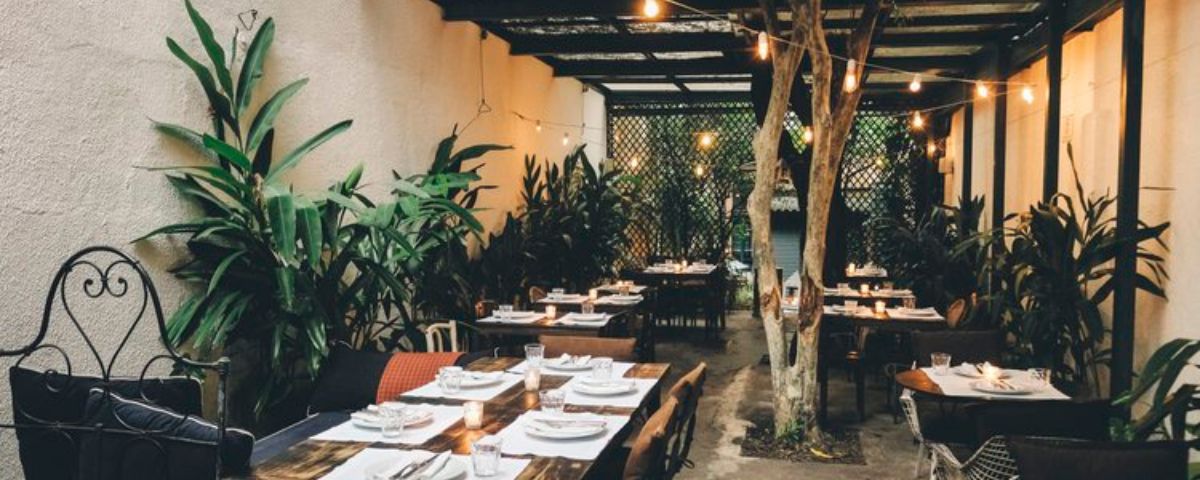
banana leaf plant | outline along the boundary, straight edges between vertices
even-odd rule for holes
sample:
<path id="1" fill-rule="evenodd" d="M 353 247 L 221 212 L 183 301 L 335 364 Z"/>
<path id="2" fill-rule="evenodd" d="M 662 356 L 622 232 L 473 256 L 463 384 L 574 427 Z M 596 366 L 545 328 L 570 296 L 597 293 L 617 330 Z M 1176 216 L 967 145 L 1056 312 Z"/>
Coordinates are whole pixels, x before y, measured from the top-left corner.
<path id="1" fill-rule="evenodd" d="M 295 192 L 283 177 L 310 152 L 349 128 L 352 121 L 340 121 L 278 156 L 274 142 L 276 122 L 288 101 L 307 83 L 304 79 L 292 82 L 269 97 L 256 112 L 249 108 L 276 30 L 272 19 L 265 20 L 255 33 L 240 63 L 234 49 L 227 54 L 215 39 L 210 25 L 188 1 L 184 4 L 208 60 L 206 66 L 169 37 L 167 48 L 194 73 L 210 104 L 211 132 L 204 133 L 176 124 L 156 122 L 154 128 L 195 148 L 209 162 L 198 166 L 158 168 L 184 197 L 201 208 L 201 217 L 158 228 L 137 240 L 167 235 L 184 237 L 189 256 L 170 272 L 197 287 L 170 318 L 167 335 L 172 343 L 189 347 L 200 355 L 223 354 L 232 345 L 249 344 L 262 358 L 251 363 L 259 381 L 254 410 L 258 414 L 288 394 L 295 378 L 315 376 L 331 342 L 342 341 L 363 345 L 386 329 L 378 319 L 410 298 L 409 288 L 399 277 L 404 265 L 420 261 L 433 244 L 413 232 L 430 219 L 451 217 L 468 228 L 479 226 L 471 214 L 446 196 L 449 185 L 462 185 L 479 178 L 473 173 L 446 174 L 413 180 L 396 178 L 391 197 L 376 205 L 358 191 L 363 169 L 359 166 L 325 191 L 307 195 Z"/>
<path id="2" fill-rule="evenodd" d="M 1157 349 L 1148 360 L 1132 388 L 1118 396 L 1113 405 L 1127 411 L 1137 404 L 1145 408 L 1140 415 L 1132 419 L 1117 416 L 1110 420 L 1110 432 L 1114 441 L 1141 442 L 1156 439 L 1169 439 L 1188 442 L 1193 449 L 1200 448 L 1200 423 L 1187 419 L 1190 413 L 1200 410 L 1200 386 L 1193 383 L 1178 384 L 1179 377 L 1185 370 L 1197 366 L 1191 361 L 1200 351 L 1200 340 L 1188 339 L 1176 339 Z"/>

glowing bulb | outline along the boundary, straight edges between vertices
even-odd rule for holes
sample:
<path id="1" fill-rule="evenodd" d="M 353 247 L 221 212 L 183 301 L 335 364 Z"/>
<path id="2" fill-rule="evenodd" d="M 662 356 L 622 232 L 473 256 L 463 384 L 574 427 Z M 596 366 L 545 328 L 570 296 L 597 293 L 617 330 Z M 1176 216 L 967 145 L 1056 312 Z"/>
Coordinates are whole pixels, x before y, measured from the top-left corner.
<path id="1" fill-rule="evenodd" d="M 769 56 L 770 46 L 768 35 L 764 32 L 759 32 L 757 42 L 757 53 L 760 58 L 764 60 L 768 59 Z"/>
<path id="2" fill-rule="evenodd" d="M 806 126 L 803 130 L 802 135 L 802 139 L 804 143 L 808 144 L 812 143 L 814 136 L 813 130 L 810 126 Z"/>
<path id="3" fill-rule="evenodd" d="M 977 97 L 983 99 L 988 98 L 990 91 L 988 85 L 981 81 L 978 81 L 975 88 Z"/>
<path id="4" fill-rule="evenodd" d="M 844 79 L 844 91 L 849 92 L 854 92 L 858 87 L 857 66 L 857 62 L 851 58 L 847 63 L 846 72 Z"/>
<path id="5" fill-rule="evenodd" d="M 536 132 L 539 132 L 539 134 L 542 130 L 542 125 L 539 119 L 536 123 L 535 128 Z"/>
<path id="6" fill-rule="evenodd" d="M 640 166 L 640 161 L 639 157 L 636 157 L 636 156 L 631 158 L 629 164 L 631 169 L 636 169 Z"/>
<path id="7" fill-rule="evenodd" d="M 936 156 L 938 149 L 936 143 L 931 140 L 927 144 L 927 154 L 930 158 Z"/>
<path id="8" fill-rule="evenodd" d="M 707 148 L 712 146 L 714 142 L 713 134 L 709 133 L 702 133 L 699 139 L 699 143 L 702 148 Z"/>
<path id="9" fill-rule="evenodd" d="M 1034 95 L 1033 88 L 1027 85 L 1022 88 L 1021 96 L 1023 100 L 1028 104 L 1033 104 L 1034 100 Z"/>
<path id="10" fill-rule="evenodd" d="M 563 135 L 562 141 L 562 145 L 567 146 L 570 142 L 569 138 L 569 134 L 565 133 Z"/>
<path id="11" fill-rule="evenodd" d="M 912 119 L 912 127 L 919 130 L 923 128 L 925 124 L 925 121 L 920 111 L 914 111 Z"/>
<path id="12" fill-rule="evenodd" d="M 703 165 L 701 164 L 697 164 L 694 169 L 694 173 L 697 178 L 703 177 L 705 173 L 705 169 Z"/>
<path id="13" fill-rule="evenodd" d="M 650 18 L 654 18 L 658 17 L 661 12 L 660 6 L 657 0 L 645 0 L 643 7 L 643 13 L 645 17 Z"/>
<path id="14" fill-rule="evenodd" d="M 922 88 L 922 83 L 920 74 L 915 74 L 912 80 L 909 85 L 909 90 L 914 93 L 919 92 Z"/>

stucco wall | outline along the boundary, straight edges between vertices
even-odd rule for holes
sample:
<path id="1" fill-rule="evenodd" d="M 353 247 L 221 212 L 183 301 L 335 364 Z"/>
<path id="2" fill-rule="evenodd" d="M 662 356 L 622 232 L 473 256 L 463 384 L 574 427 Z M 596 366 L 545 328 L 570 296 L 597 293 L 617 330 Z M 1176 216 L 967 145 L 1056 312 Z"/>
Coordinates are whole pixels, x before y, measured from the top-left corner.
<path id="1" fill-rule="evenodd" d="M 138 170 L 134 166 L 169 166 L 195 161 L 195 156 L 150 130 L 149 117 L 202 128 L 207 105 L 192 75 L 164 47 L 167 34 L 204 59 L 180 1 L 39 2 L 0 0 L 0 211 L 0 277 L 5 285 L 0 324 L 0 349 L 22 345 L 32 339 L 52 272 L 67 254 L 92 243 L 114 244 L 136 254 L 152 273 L 168 311 L 178 304 L 182 286 L 164 272 L 177 256 L 175 247 L 167 243 L 133 246 L 128 241 L 154 228 L 192 215 L 159 173 Z M 311 81 L 284 111 L 278 130 L 277 144 L 289 147 L 340 119 L 355 119 L 353 129 L 317 150 L 289 177 L 301 191 L 322 188 L 360 162 L 366 164 L 366 182 L 382 185 L 394 169 L 404 174 L 418 173 L 428 166 L 436 142 L 474 115 L 479 97 L 479 29 L 470 23 L 443 24 L 438 6 L 426 0 L 291 1 L 221 1 L 196 1 L 226 45 L 239 12 L 252 7 L 277 21 L 277 33 L 258 98 L 301 76 Z M 590 93 L 586 101 L 578 81 L 553 78 L 550 69 L 531 57 L 509 57 L 506 43 L 494 37 L 484 41 L 485 89 L 494 112 L 473 124 L 459 145 L 485 141 L 515 145 L 515 151 L 492 156 L 483 171 L 485 181 L 501 186 L 480 201 L 495 210 L 482 215 L 491 226 L 517 201 L 523 153 L 558 159 L 568 150 L 561 143 L 561 131 L 534 132 L 531 125 L 517 121 L 510 111 L 558 122 L 603 124 L 602 98 Z M 158 350 L 152 331 L 137 332 L 117 370 L 129 372 Z M 113 348 L 120 334 L 110 318 L 94 316 L 83 321 L 103 350 Z M 13 438 L 10 433 L 0 433 L 0 478 L 18 478 Z M 83 363 L 79 338 L 62 331 L 51 333 Z M 9 419 L 7 381 L 0 388 L 0 416 Z M 594 158 L 602 158 L 603 135 L 592 131 Z"/>
<path id="2" fill-rule="evenodd" d="M 1158 346 L 1175 337 L 1200 337 L 1200 325 L 1192 320 L 1189 286 L 1200 283 L 1200 255 L 1194 247 L 1200 242 L 1200 219 L 1191 208 L 1200 202 L 1200 193 L 1193 186 L 1200 178 L 1200 165 L 1196 161 L 1196 152 L 1200 151 L 1200 138 L 1193 130 L 1200 118 L 1200 97 L 1193 83 L 1200 70 L 1200 35 L 1193 23 L 1200 18 L 1200 2 L 1189 0 L 1147 0 L 1142 153 L 1140 215 L 1148 223 L 1170 221 L 1172 225 L 1165 238 L 1171 250 L 1166 256 L 1171 279 L 1166 285 L 1169 302 L 1140 294 L 1137 309 L 1137 340 L 1135 353 L 1139 364 Z M 1122 14 L 1118 12 L 1096 25 L 1093 31 L 1074 36 L 1064 47 L 1060 191 L 1074 193 L 1074 181 L 1067 158 L 1067 144 L 1071 144 L 1080 179 L 1088 193 L 1115 192 L 1119 141 L 1121 36 Z M 1010 212 L 1024 209 L 1041 197 L 1041 190 L 1046 100 L 1044 59 L 1013 75 L 1010 80 L 1038 83 L 1035 103 L 1028 105 L 1016 95 L 1008 99 L 1007 139 L 1006 210 Z M 988 168 L 988 174 L 976 173 L 973 191 L 991 193 L 992 112 L 977 105 L 975 124 L 975 169 Z M 962 146 L 961 123 L 957 123 L 949 144 Z"/>

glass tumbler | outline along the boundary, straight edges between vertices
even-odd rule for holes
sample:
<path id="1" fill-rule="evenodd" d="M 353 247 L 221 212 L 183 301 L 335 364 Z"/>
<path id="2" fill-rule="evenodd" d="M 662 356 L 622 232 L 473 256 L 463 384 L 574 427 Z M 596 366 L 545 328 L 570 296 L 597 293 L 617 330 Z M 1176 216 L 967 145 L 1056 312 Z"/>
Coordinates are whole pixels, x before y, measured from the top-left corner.
<path id="1" fill-rule="evenodd" d="M 946 375 L 949 370 L 951 359 L 951 355 L 947 353 L 937 352 L 931 354 L 931 364 L 936 375 Z"/>
<path id="2" fill-rule="evenodd" d="M 385 438 L 397 438 L 402 434 L 404 429 L 407 415 L 407 405 L 391 402 L 380 405 L 378 410 L 381 430 L 381 435 Z"/>
<path id="3" fill-rule="evenodd" d="M 502 447 L 502 439 L 496 436 L 489 435 L 480 438 L 471 445 L 471 459 L 473 470 L 474 477 L 490 477 L 498 474 Z"/>
<path id="4" fill-rule="evenodd" d="M 597 357 L 592 360 L 592 370 L 591 374 L 593 379 L 600 380 L 610 380 L 612 375 L 613 363 L 613 359 L 609 357 Z"/>
<path id="5" fill-rule="evenodd" d="M 564 412 L 566 392 L 560 389 L 544 390 L 538 393 L 541 406 L 541 411 L 556 415 L 560 415 Z"/>
<path id="6" fill-rule="evenodd" d="M 524 349 L 528 368 L 529 367 L 537 368 L 541 366 L 543 361 L 545 348 L 543 344 L 536 343 L 525 344 Z"/>
<path id="7" fill-rule="evenodd" d="M 461 367 L 451 366 L 446 366 L 439 369 L 437 377 L 437 382 L 440 389 L 445 393 L 451 394 L 460 392 L 463 375 L 463 371 Z"/>

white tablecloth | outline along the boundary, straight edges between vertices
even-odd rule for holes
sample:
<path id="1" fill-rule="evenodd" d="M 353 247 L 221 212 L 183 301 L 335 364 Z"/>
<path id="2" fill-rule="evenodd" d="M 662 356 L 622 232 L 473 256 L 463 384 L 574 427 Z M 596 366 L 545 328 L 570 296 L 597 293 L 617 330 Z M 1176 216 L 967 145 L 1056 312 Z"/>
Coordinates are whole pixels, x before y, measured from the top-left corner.
<path id="1" fill-rule="evenodd" d="M 597 287 L 597 290 L 605 292 L 620 292 L 622 288 L 614 284 L 610 284 Z M 649 287 L 642 285 L 634 285 L 629 287 L 629 292 L 633 294 L 639 294 Z"/>
<path id="2" fill-rule="evenodd" d="M 353 421 L 349 420 L 312 437 L 316 440 L 344 442 L 360 442 L 417 445 L 422 444 L 436 436 L 460 420 L 463 415 L 463 406 L 437 406 L 425 404 L 414 404 L 409 407 L 433 411 L 433 420 L 426 424 L 406 428 L 398 438 L 384 438 L 380 430 L 363 428 L 354 425 Z"/>
<path id="3" fill-rule="evenodd" d="M 619 295 L 610 295 L 608 296 L 603 296 L 598 298 L 594 303 L 598 305 L 610 305 L 631 306 L 636 305 L 644 301 L 644 297 L 640 295 L 623 296 Z"/>
<path id="4" fill-rule="evenodd" d="M 500 317 L 491 316 L 477 320 L 478 322 L 485 323 L 512 324 L 531 324 L 541 320 L 546 317 L 544 312 L 536 312 L 536 315 L 524 315 L 516 317 L 498 318 Z"/>
<path id="5" fill-rule="evenodd" d="M 323 477 L 321 480 L 364 480 L 367 468 L 384 462 L 408 462 L 425 460 L 434 453 L 428 451 L 416 450 L 409 451 L 392 449 L 380 449 L 368 448 L 355 455 Z M 502 458 L 500 462 L 499 474 L 495 476 L 483 477 L 487 480 L 515 480 L 531 461 L 526 459 Z M 469 456 L 463 455 L 451 455 L 452 459 L 463 463 L 467 467 L 469 474 L 463 478 L 472 480 L 480 478 L 474 475 L 473 468 Z"/>
<path id="6" fill-rule="evenodd" d="M 608 406 L 624 408 L 635 408 L 639 406 L 644 398 L 657 382 L 657 379 L 620 379 L 633 382 L 637 390 L 628 394 L 609 396 L 598 396 L 579 393 L 574 390 L 574 385 L 583 381 L 587 377 L 575 376 L 562 387 L 566 392 L 566 404 L 584 406 Z"/>
<path id="7" fill-rule="evenodd" d="M 537 410 L 524 413 L 515 421 L 497 434 L 503 439 L 502 453 L 512 455 L 532 455 L 550 457 L 562 457 L 579 460 L 595 460 L 618 431 L 622 429 L 629 420 L 629 416 L 617 416 L 586 414 L 566 414 L 573 417 L 598 419 L 606 421 L 606 430 L 601 434 L 591 437 L 569 440 L 556 439 L 552 440 L 529 436 L 524 429 L 524 424 L 536 415 L 548 415 Z"/>
<path id="8" fill-rule="evenodd" d="M 547 296 L 537 301 L 537 303 L 548 304 L 582 304 L 590 298 L 586 295 L 580 294 L 565 294 L 559 297 Z"/>
<path id="9" fill-rule="evenodd" d="M 604 319 L 600 321 L 585 320 L 581 320 L 576 317 L 581 314 L 575 312 L 571 312 L 564 315 L 556 320 L 553 324 L 572 326 L 599 328 L 605 327 L 614 316 L 610 314 L 604 314 Z"/>
<path id="10" fill-rule="evenodd" d="M 944 317 L 938 313 L 932 308 L 913 310 L 892 308 L 887 308 L 888 318 L 899 320 L 913 320 L 937 322 L 945 321 Z M 925 314 L 912 314 L 916 312 L 921 312 Z"/>
<path id="11" fill-rule="evenodd" d="M 447 394 L 437 385 L 436 380 L 427 384 L 404 393 L 401 397 L 443 398 L 459 400 L 468 400 L 487 401 L 517 384 L 523 382 L 523 376 L 507 373 L 503 375 L 503 380 L 497 384 L 479 388 L 464 388 L 453 394 Z"/>
<path id="12" fill-rule="evenodd" d="M 950 372 L 944 375 L 936 375 L 931 367 L 921 368 L 931 380 L 938 385 L 944 395 L 960 397 L 1014 400 L 1067 400 L 1071 398 L 1052 386 L 1047 387 L 1043 390 L 1021 395 L 1001 395 L 977 391 L 969 385 L 980 379 L 967 377 Z M 1027 370 L 1006 370 L 1012 376 L 1005 380 L 1010 383 L 1026 385 L 1035 384 Z"/>
<path id="13" fill-rule="evenodd" d="M 541 371 L 542 375 L 555 376 L 564 376 L 591 375 L 591 370 L 571 371 L 557 370 L 543 367 Z M 612 369 L 612 377 L 615 378 L 623 377 L 635 364 L 634 363 L 614 361 Z M 526 361 L 522 362 L 509 368 L 508 371 L 514 373 L 523 375 L 526 371 L 528 365 Z"/>

